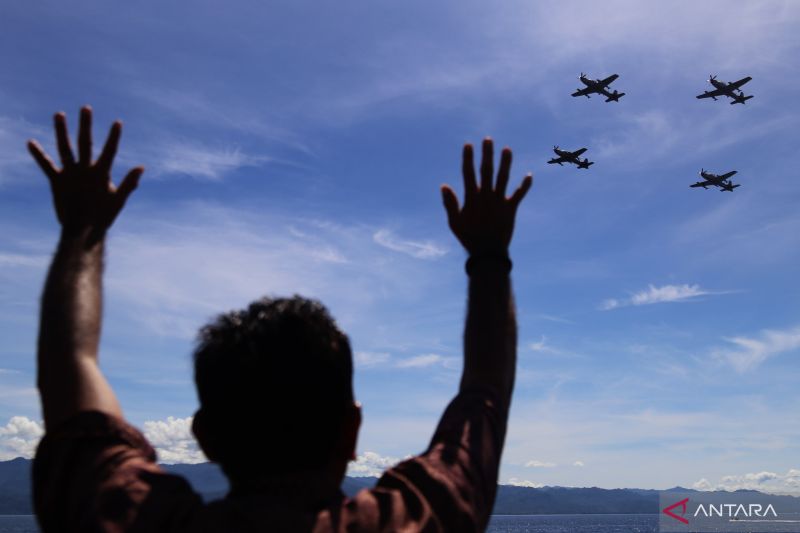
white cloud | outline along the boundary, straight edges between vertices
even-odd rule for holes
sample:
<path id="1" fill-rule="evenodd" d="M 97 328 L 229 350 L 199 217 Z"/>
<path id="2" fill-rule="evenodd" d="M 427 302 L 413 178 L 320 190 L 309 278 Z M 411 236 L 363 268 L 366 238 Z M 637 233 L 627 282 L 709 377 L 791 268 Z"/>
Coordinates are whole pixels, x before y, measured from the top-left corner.
<path id="1" fill-rule="evenodd" d="M 513 486 L 533 488 L 540 488 L 544 486 L 543 484 L 536 483 L 525 479 L 521 479 L 514 477 L 510 477 L 505 484 Z"/>
<path id="2" fill-rule="evenodd" d="M 772 493 L 800 493 L 800 469 L 790 469 L 784 474 L 767 471 L 737 475 L 727 475 L 722 477 L 718 483 L 713 483 L 704 477 L 691 485 L 693 489 L 704 491 L 722 490 L 726 491 L 747 490 L 755 490 Z"/>
<path id="3" fill-rule="evenodd" d="M 360 477 L 378 477 L 386 470 L 403 460 L 395 457 L 383 456 L 375 452 L 367 451 L 362 454 L 358 455 L 356 461 L 349 463 L 347 471 L 347 476 Z M 406 456 L 406 459 L 411 456 Z"/>
<path id="4" fill-rule="evenodd" d="M 143 433 L 156 450 L 159 462 L 168 464 L 183 463 L 200 463 L 209 461 L 200 449 L 191 431 L 192 417 L 178 418 L 170 416 L 166 420 L 148 421 L 143 423 Z"/>
<path id="5" fill-rule="evenodd" d="M 640 291 L 623 300 L 615 299 L 608 299 L 603 302 L 600 307 L 603 310 L 612 310 L 620 307 L 648 305 L 669 302 L 677 302 L 689 300 L 700 296 L 712 294 L 721 294 L 711 292 L 700 288 L 699 285 L 666 285 L 659 287 L 650 284 L 648 289 Z"/>
<path id="6" fill-rule="evenodd" d="M 244 167 L 256 167 L 270 161 L 270 157 L 249 155 L 244 153 L 238 148 L 215 148 L 201 144 L 185 141 L 174 141 L 164 143 L 160 146 L 157 152 L 149 157 L 145 154 L 143 162 L 153 176 L 186 175 L 197 179 L 214 180 L 222 179 L 232 172 Z"/>
<path id="7" fill-rule="evenodd" d="M 18 267 L 42 269 L 46 267 L 50 259 L 50 256 L 38 255 L 33 255 L 13 253 L 4 253 L 0 252 L 0 268 L 14 268 Z"/>
<path id="8" fill-rule="evenodd" d="M 438 354 L 423 354 L 404 359 L 397 362 L 396 366 L 399 368 L 423 368 L 435 365 L 442 364 L 442 365 L 446 364 L 447 358 L 446 358 Z"/>
<path id="9" fill-rule="evenodd" d="M 0 428 L 0 461 L 9 460 L 18 457 L 31 458 L 34 454 L 39 441 L 44 433 L 44 429 L 42 424 L 23 416 L 13 416 L 6 425 Z"/>
<path id="10" fill-rule="evenodd" d="M 261 295 L 295 293 L 319 299 L 325 303 L 344 327 L 357 316 L 367 321 L 374 306 L 390 300 L 396 307 L 429 292 L 432 275 L 426 262 L 400 259 L 369 241 L 374 230 L 360 226 L 345 226 L 325 221 L 194 203 L 173 209 L 165 216 L 139 215 L 143 222 L 129 232 L 124 225 L 111 240 L 110 247 L 119 246 L 120 252 L 110 250 L 107 277 L 109 315 L 118 309 L 136 323 L 161 336 L 192 338 L 201 324 L 223 310 L 241 307 Z"/>
<path id="11" fill-rule="evenodd" d="M 157 451 L 159 462 L 168 463 L 198 463 L 207 461 L 191 432 L 192 417 L 182 418 L 169 417 L 165 420 L 147 421 L 143 423 L 143 432 L 145 436 Z M 8 460 L 18 457 L 32 458 L 37 446 L 44 433 L 44 429 L 41 423 L 22 416 L 13 416 L 6 425 L 0 428 L 0 460 Z"/>
<path id="12" fill-rule="evenodd" d="M 48 149 L 51 145 L 52 133 L 21 119 L 0 116 L 0 185 L 8 181 L 14 180 L 23 175 L 30 175 L 41 174 L 40 170 L 25 148 L 27 140 L 34 138 L 47 147 L 51 156 L 57 161 L 56 153 Z M 46 180 L 43 174 L 41 180 Z"/>
<path id="13" fill-rule="evenodd" d="M 725 340 L 733 344 L 737 348 L 721 348 L 713 351 L 712 356 L 729 364 L 738 372 L 742 373 L 754 368 L 764 362 L 769 357 L 792 351 L 800 348 L 800 326 L 784 330 L 766 330 L 762 331 L 759 338 L 737 337 L 725 338 Z"/>
<path id="14" fill-rule="evenodd" d="M 557 466 L 557 464 L 552 462 L 547 462 L 536 460 L 531 460 L 525 463 L 525 467 L 532 468 L 553 468 Z"/>
<path id="15" fill-rule="evenodd" d="M 371 367 L 380 365 L 388 362 L 391 358 L 390 353 L 380 352 L 372 352 L 358 351 L 354 353 L 354 360 L 356 365 L 362 367 Z"/>
<path id="16" fill-rule="evenodd" d="M 373 234 L 373 238 L 374 242 L 391 250 L 403 253 L 419 259 L 434 259 L 442 256 L 446 254 L 446 249 L 443 248 L 430 241 L 416 241 L 399 239 L 390 231 L 386 229 L 380 229 Z"/>
<path id="17" fill-rule="evenodd" d="M 578 467 L 584 467 L 585 465 L 586 464 L 582 461 L 578 460 L 574 462 L 573 461 L 573 466 Z"/>
<path id="18" fill-rule="evenodd" d="M 528 347 L 531 351 L 539 353 L 544 353 L 556 355 L 569 355 L 565 351 L 556 348 L 551 345 L 548 341 L 546 336 L 542 335 L 541 340 L 539 341 L 529 343 Z"/>

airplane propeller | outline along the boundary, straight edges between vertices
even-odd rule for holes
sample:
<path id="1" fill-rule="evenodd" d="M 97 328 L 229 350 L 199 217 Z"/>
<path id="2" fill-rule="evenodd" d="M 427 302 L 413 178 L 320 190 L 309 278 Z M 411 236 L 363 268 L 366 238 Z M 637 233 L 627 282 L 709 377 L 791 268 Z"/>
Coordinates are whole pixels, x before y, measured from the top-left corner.
<path id="1" fill-rule="evenodd" d="M 711 74 L 709 80 L 709 81 L 716 80 L 716 75 Z"/>

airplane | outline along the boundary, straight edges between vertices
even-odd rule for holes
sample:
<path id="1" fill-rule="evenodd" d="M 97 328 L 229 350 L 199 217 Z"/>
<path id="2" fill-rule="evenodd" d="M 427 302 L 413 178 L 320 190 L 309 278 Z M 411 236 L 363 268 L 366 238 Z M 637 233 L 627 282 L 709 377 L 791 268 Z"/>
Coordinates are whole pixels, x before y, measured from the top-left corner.
<path id="1" fill-rule="evenodd" d="M 553 151 L 560 157 L 549 160 L 547 164 L 558 164 L 563 167 L 563 163 L 571 163 L 577 165 L 578 168 L 587 169 L 595 162 L 589 162 L 588 158 L 581 160 L 579 156 L 585 152 L 587 148 L 582 148 L 573 152 L 561 149 L 557 146 L 554 146 Z"/>
<path id="2" fill-rule="evenodd" d="M 730 178 L 738 172 L 734 170 L 721 175 L 714 174 L 701 169 L 700 174 L 704 181 L 692 184 L 690 187 L 701 187 L 705 189 L 709 186 L 718 186 L 722 192 L 726 191 L 731 192 L 742 184 L 735 184 L 730 181 Z"/>
<path id="3" fill-rule="evenodd" d="M 729 82 L 718 81 L 715 75 L 710 75 L 709 81 L 716 89 L 712 91 L 704 91 L 704 93 L 696 96 L 697 99 L 710 98 L 717 100 L 716 96 L 726 96 L 732 99 L 731 105 L 739 103 L 744 104 L 747 100 L 752 99 L 754 95 L 745 96 L 740 87 L 752 80 L 749 76 L 741 79 L 735 82 Z"/>
<path id="4" fill-rule="evenodd" d="M 589 78 L 582 72 L 579 79 L 587 88 L 577 89 L 571 96 L 575 97 L 580 96 L 585 96 L 590 99 L 590 94 L 595 93 L 601 94 L 607 97 L 605 101 L 610 102 L 612 101 L 617 102 L 626 93 L 619 93 L 616 89 L 612 92 L 608 92 L 607 87 L 619 77 L 616 73 L 602 80 L 598 79 L 593 80 Z"/>

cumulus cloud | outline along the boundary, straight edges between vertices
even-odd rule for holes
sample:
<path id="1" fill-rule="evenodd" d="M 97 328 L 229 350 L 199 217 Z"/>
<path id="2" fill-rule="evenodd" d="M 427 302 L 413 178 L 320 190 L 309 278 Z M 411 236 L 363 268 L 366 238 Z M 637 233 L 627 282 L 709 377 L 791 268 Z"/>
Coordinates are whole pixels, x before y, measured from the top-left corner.
<path id="1" fill-rule="evenodd" d="M 507 479 L 506 484 L 513 486 L 533 488 L 540 488 L 544 486 L 543 484 L 536 483 L 525 479 L 521 479 L 514 477 Z"/>
<path id="2" fill-rule="evenodd" d="M 209 461 L 200 449 L 191 431 L 192 417 L 178 418 L 170 416 L 166 420 L 148 421 L 143 424 L 143 433 L 156 450 L 159 462 L 170 464 L 183 463 L 200 463 Z"/>
<path id="3" fill-rule="evenodd" d="M 34 454 L 39 441 L 44 433 L 44 429 L 42 424 L 23 416 L 13 416 L 6 425 L 0 428 L 0 460 L 9 460 L 18 457 L 31 458 Z"/>
<path id="4" fill-rule="evenodd" d="M 735 346 L 731 348 L 719 348 L 712 351 L 712 356 L 729 364 L 738 372 L 742 373 L 757 367 L 769 357 L 794 350 L 800 348 L 800 326 L 784 330 L 763 330 L 758 338 L 741 337 L 733 337 L 723 339 Z"/>
<path id="5" fill-rule="evenodd" d="M 170 417 L 164 420 L 146 421 L 143 425 L 143 432 L 145 436 L 157 451 L 159 462 L 170 464 L 181 463 L 200 463 L 208 460 L 200 450 L 191 432 L 192 417 L 182 418 Z M 8 460 L 18 457 L 32 458 L 34 454 L 39 441 L 44 433 L 43 424 L 23 416 L 13 416 L 5 426 L 0 427 L 0 460 Z"/>
<path id="6" fill-rule="evenodd" d="M 532 468 L 552 468 L 557 466 L 557 464 L 552 462 L 547 462 L 536 460 L 531 460 L 525 463 L 525 467 Z"/>
<path id="7" fill-rule="evenodd" d="M 446 254 L 446 250 L 431 241 L 417 241 L 400 239 L 394 235 L 391 231 L 384 229 L 380 229 L 373 234 L 373 241 L 382 246 L 394 251 L 403 253 L 419 259 L 435 259 Z"/>
<path id="8" fill-rule="evenodd" d="M 403 459 L 381 455 L 372 451 L 367 451 L 362 454 L 358 455 L 356 461 L 352 462 L 348 465 L 347 475 L 355 477 L 379 477 L 384 471 L 410 456 L 407 456 Z"/>
<path id="9" fill-rule="evenodd" d="M 627 299 L 607 299 L 600 306 L 602 310 L 610 310 L 622 307 L 648 305 L 669 302 L 677 302 L 689 300 L 697 297 L 714 293 L 700 288 L 699 285 L 666 285 L 659 287 L 650 284 L 648 289 L 637 292 L 633 294 Z"/>
<path id="10" fill-rule="evenodd" d="M 793 493 L 800 492 L 800 469 L 790 469 L 784 474 L 766 471 L 736 475 L 727 475 L 722 477 L 718 483 L 714 483 L 703 477 L 693 484 L 692 488 L 703 491 L 713 491 L 718 490 L 725 491 L 748 490 L 756 490 L 764 492 Z"/>

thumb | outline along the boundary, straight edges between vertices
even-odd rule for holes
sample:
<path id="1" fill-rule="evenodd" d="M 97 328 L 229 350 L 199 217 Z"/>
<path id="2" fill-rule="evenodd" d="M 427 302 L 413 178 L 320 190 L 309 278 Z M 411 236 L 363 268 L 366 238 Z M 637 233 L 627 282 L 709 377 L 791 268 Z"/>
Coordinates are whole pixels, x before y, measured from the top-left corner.
<path id="1" fill-rule="evenodd" d="M 144 167 L 136 167 L 127 174 L 120 184 L 116 192 L 120 203 L 120 208 L 124 205 L 131 193 L 137 188 L 140 178 L 144 171 Z"/>

